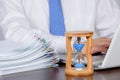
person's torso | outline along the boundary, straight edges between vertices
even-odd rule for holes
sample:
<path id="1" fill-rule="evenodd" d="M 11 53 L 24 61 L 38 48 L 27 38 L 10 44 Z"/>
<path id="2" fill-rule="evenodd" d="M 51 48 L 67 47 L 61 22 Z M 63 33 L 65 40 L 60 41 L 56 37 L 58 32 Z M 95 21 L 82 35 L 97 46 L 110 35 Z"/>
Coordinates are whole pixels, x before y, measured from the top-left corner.
<path id="1" fill-rule="evenodd" d="M 96 10 L 96 0 L 61 0 L 62 7 L 64 18 L 65 23 L 66 31 L 79 30 L 86 30 L 95 31 L 95 26 Z M 40 29 L 48 33 L 49 33 L 49 0 L 20 0 L 22 1 L 22 5 L 23 5 L 26 16 L 28 19 L 30 23 L 32 29 L 33 28 Z"/>

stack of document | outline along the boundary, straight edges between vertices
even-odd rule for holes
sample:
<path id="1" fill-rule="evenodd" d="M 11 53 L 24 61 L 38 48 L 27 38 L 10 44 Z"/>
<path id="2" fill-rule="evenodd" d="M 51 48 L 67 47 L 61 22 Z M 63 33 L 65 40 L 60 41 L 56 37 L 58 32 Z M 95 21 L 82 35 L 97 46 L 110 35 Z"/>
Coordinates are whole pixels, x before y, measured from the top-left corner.
<path id="1" fill-rule="evenodd" d="M 29 41 L 22 43 L 18 43 L 10 41 L 4 40 L 6 41 L 0 41 L 0 73 L 1 71 L 0 75 L 4 75 L 13 73 L 27 71 L 31 70 L 47 68 L 54 67 L 59 60 L 59 56 L 55 54 L 57 53 L 55 51 L 51 46 L 51 42 L 49 41 L 47 41 L 43 38 L 36 38 L 31 41 Z"/>

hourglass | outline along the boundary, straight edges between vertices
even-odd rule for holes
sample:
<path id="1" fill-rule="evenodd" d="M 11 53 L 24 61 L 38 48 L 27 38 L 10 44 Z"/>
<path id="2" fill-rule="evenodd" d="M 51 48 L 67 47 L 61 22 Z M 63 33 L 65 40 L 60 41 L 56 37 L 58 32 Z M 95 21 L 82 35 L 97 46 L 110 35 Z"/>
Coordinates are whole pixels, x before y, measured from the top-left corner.
<path id="1" fill-rule="evenodd" d="M 69 31 L 71 32 L 67 32 L 65 33 L 66 37 L 66 42 L 67 52 L 66 63 L 66 67 L 65 71 L 66 75 L 79 76 L 83 76 L 92 75 L 94 71 L 93 68 L 92 61 L 91 48 L 92 38 L 93 32 L 87 31 Z M 80 55 L 80 52 L 81 50 L 84 46 L 85 45 L 80 43 L 81 37 L 86 37 L 87 41 L 86 42 L 86 57 L 85 55 L 87 62 L 85 67 L 83 64 L 81 64 L 79 60 L 81 59 L 79 59 Z M 78 59 L 78 61 L 75 65 L 75 67 L 72 66 L 72 62 L 73 54 L 72 55 L 73 50 L 72 52 L 71 40 L 73 37 L 77 37 L 77 43 L 72 46 L 76 49 L 78 57 L 77 55 Z M 78 69 L 79 67 L 83 69 L 78 70 L 77 68 L 76 70 L 76 65 Z"/>

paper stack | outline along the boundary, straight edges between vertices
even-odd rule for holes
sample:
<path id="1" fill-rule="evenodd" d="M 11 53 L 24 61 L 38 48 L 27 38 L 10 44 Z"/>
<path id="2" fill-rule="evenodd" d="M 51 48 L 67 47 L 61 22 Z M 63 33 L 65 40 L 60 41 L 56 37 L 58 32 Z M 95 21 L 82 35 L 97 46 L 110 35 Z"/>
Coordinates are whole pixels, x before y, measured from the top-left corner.
<path id="1" fill-rule="evenodd" d="M 57 55 L 56 54 L 55 50 L 53 50 L 51 46 L 51 42 L 50 41 L 46 41 L 44 38 L 40 37 L 41 38 L 36 38 L 31 41 L 28 41 L 21 44 L 22 43 L 17 43 L 10 41 L 1 41 L 0 44 L 0 67 L 1 75 L 4 75 L 13 73 L 26 71 L 30 70 L 41 69 L 45 68 L 54 67 L 59 60 L 59 56 Z"/>

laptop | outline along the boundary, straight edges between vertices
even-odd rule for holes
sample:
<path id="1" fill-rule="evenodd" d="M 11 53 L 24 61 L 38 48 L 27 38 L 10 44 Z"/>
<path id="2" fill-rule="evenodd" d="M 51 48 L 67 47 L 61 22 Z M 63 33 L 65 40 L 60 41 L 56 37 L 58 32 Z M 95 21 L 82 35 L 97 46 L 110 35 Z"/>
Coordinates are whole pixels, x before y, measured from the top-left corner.
<path id="1" fill-rule="evenodd" d="M 94 70 L 111 69 L 110 68 L 120 67 L 120 61 L 119 63 L 120 59 L 120 28 L 119 26 L 115 33 L 109 48 L 106 54 L 107 55 L 103 54 L 93 56 L 93 62 Z M 60 54 L 60 56 L 61 62 L 65 63 L 66 61 L 65 62 L 66 58 L 66 54 Z M 82 59 L 82 63 L 85 64 L 86 62 L 85 58 L 83 61 Z"/>

